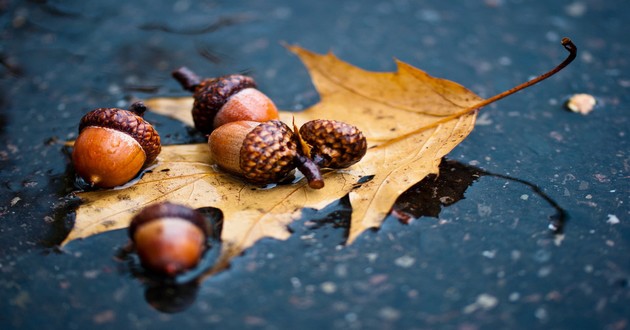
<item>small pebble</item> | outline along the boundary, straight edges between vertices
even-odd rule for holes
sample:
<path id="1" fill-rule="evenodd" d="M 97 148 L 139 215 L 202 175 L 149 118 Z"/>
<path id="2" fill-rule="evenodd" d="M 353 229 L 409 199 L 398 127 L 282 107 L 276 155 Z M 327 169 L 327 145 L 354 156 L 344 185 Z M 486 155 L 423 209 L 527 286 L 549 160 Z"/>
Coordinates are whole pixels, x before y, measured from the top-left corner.
<path id="1" fill-rule="evenodd" d="M 357 314 L 353 313 L 349 313 L 344 316 L 344 317 L 347 322 L 355 322 L 359 319 L 358 318 Z"/>
<path id="2" fill-rule="evenodd" d="M 381 318 L 388 321 L 394 321 L 400 318 L 400 311 L 391 307 L 384 307 L 378 313 Z"/>
<path id="3" fill-rule="evenodd" d="M 482 254 L 483 256 L 489 259 L 493 259 L 496 255 L 497 251 L 495 250 L 485 250 L 487 251 L 483 251 Z"/>
<path id="4" fill-rule="evenodd" d="M 322 283 L 320 287 L 323 292 L 327 294 L 331 294 L 336 292 L 337 288 L 335 283 L 328 281 L 323 283 Z"/>
<path id="5" fill-rule="evenodd" d="M 292 277 L 290 280 L 292 285 L 294 289 L 298 289 L 301 288 L 302 284 L 299 278 L 295 277 Z"/>
<path id="6" fill-rule="evenodd" d="M 105 323 L 109 323 L 115 320 L 116 319 L 116 315 L 114 311 L 112 310 L 106 310 L 101 312 L 94 315 L 93 318 L 93 322 L 96 324 L 100 325 Z"/>
<path id="7" fill-rule="evenodd" d="M 497 298 L 491 295 L 483 293 L 479 295 L 474 303 L 471 304 L 464 307 L 463 312 L 465 314 L 469 314 L 474 312 L 480 309 L 483 310 L 489 310 L 495 307 L 499 302 Z"/>
<path id="8" fill-rule="evenodd" d="M 571 111 L 585 115 L 589 114 L 594 108 L 596 104 L 596 98 L 589 94 L 579 93 L 581 94 L 575 94 L 570 98 L 566 104 L 566 107 Z"/>
<path id="9" fill-rule="evenodd" d="M 415 260 L 413 257 L 407 256 L 403 256 L 396 259 L 395 260 L 395 264 L 400 267 L 404 268 L 408 268 L 412 266 L 415 262 Z"/>
<path id="10" fill-rule="evenodd" d="M 620 223 L 620 222 L 619 218 L 615 215 L 611 214 L 608 214 L 608 218 L 606 222 L 611 225 L 615 225 Z"/>
<path id="11" fill-rule="evenodd" d="M 538 308 L 535 312 L 535 317 L 539 319 L 539 320 L 543 320 L 547 319 L 548 315 L 547 311 L 544 308 L 540 307 L 542 308 Z"/>
<path id="12" fill-rule="evenodd" d="M 556 234 L 554 237 L 554 244 L 557 246 L 561 246 L 562 242 L 564 241 L 565 235 L 563 234 Z"/>
<path id="13" fill-rule="evenodd" d="M 484 309 L 490 309 L 494 307 L 498 304 L 498 300 L 496 297 L 486 294 L 480 294 L 477 299 L 477 303 Z"/>
<path id="14" fill-rule="evenodd" d="M 348 269 L 346 265 L 344 264 L 340 264 L 335 267 L 335 273 L 337 277 L 344 278 L 346 277 L 348 273 Z"/>
<path id="15" fill-rule="evenodd" d="M 587 11 L 587 5 L 583 2 L 577 1 L 570 4 L 565 7 L 565 12 L 568 16 L 575 17 L 580 17 L 584 15 Z"/>
<path id="16" fill-rule="evenodd" d="M 521 252 L 517 250 L 513 250 L 512 252 L 511 250 L 511 259 L 514 261 L 516 261 L 520 259 L 522 254 L 521 253 Z"/>
<path id="17" fill-rule="evenodd" d="M 546 277 L 551 274 L 552 270 L 553 269 L 549 266 L 547 266 L 540 268 L 538 271 L 538 277 L 542 278 Z"/>

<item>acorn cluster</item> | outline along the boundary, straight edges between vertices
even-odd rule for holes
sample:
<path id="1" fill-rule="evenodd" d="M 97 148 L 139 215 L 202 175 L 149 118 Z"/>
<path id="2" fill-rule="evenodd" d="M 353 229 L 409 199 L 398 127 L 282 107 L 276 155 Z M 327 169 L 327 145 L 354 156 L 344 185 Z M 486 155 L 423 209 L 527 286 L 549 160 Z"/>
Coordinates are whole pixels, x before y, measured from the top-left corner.
<path id="1" fill-rule="evenodd" d="M 179 81 L 183 88 L 193 93 L 194 102 L 192 111 L 195 127 L 202 132 L 209 135 L 208 142 L 212 162 L 228 172 L 239 176 L 254 184 L 266 184 L 279 182 L 290 175 L 296 167 L 304 174 L 311 188 L 318 189 L 325 186 L 319 168 L 339 169 L 347 167 L 357 162 L 364 156 L 367 149 L 366 139 L 361 131 L 354 126 L 343 122 L 331 120 L 314 120 L 306 123 L 296 132 L 279 120 L 277 108 L 268 97 L 256 89 L 256 84 L 252 78 L 240 75 L 230 75 L 202 80 L 188 69 L 184 67 L 173 72 L 174 78 Z"/>
<path id="2" fill-rule="evenodd" d="M 277 108 L 271 99 L 257 89 L 255 81 L 250 77 L 236 74 L 203 80 L 184 67 L 173 72 L 173 77 L 187 90 L 193 93 L 194 102 L 192 112 L 195 128 L 208 136 L 211 161 L 225 171 L 238 176 L 251 184 L 262 185 L 281 182 L 292 176 L 296 168 L 304 175 L 310 188 L 319 189 L 324 186 L 320 168 L 343 169 L 356 163 L 366 154 L 367 146 L 365 136 L 357 127 L 340 121 L 321 119 L 310 121 L 293 130 L 279 119 Z M 111 188 L 123 185 L 137 177 L 142 170 L 154 162 L 161 151 L 160 136 L 153 126 L 143 119 L 146 106 L 141 102 L 134 102 L 128 110 L 116 108 L 100 108 L 92 110 L 80 120 L 79 135 L 74 144 L 72 160 L 77 175 L 90 187 Z M 174 276 L 196 266 L 207 247 L 207 239 L 210 234 L 203 217 L 196 211 L 185 206 L 166 202 L 152 205 L 140 211 L 133 219 L 129 228 L 130 238 L 143 266 L 152 271 L 169 276 Z"/>

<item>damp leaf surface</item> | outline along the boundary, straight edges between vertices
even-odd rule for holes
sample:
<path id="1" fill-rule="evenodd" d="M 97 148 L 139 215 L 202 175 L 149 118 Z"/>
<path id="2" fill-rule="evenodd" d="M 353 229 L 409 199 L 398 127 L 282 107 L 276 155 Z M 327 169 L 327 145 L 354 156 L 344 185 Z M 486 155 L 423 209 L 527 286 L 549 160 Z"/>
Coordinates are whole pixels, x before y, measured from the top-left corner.
<path id="1" fill-rule="evenodd" d="M 352 243 L 364 230 L 379 226 L 400 194 L 430 174 L 437 174 L 440 160 L 464 139 L 473 129 L 476 116 L 476 108 L 484 100 L 456 82 L 433 77 L 420 70 L 398 60 L 396 72 L 368 72 L 343 61 L 332 54 L 317 54 L 296 46 L 288 46 L 289 50 L 296 54 L 305 65 L 320 96 L 320 102 L 301 112 L 281 111 L 281 119 L 290 125 L 293 119 L 298 127 L 311 119 L 337 119 L 354 125 L 363 131 L 368 141 L 368 151 L 360 162 L 347 169 L 324 171 L 325 188 L 318 190 L 310 189 L 299 171 L 293 183 L 264 188 L 249 185 L 238 178 L 225 173 L 209 162 L 209 153 L 205 144 L 164 146 L 156 165 L 136 183 L 123 189 L 77 193 L 84 202 L 77 210 L 75 226 L 64 243 L 106 231 L 127 227 L 132 216 L 140 209 L 150 204 L 166 200 L 196 208 L 210 206 L 220 208 L 224 215 L 222 257 L 216 268 L 226 267 L 230 260 L 262 238 L 286 239 L 290 235 L 286 225 L 300 216 L 302 208 L 321 208 L 348 194 L 353 208 L 348 243 Z M 176 98 L 155 98 L 144 101 L 151 111 L 177 119 L 192 126 L 192 97 Z"/>

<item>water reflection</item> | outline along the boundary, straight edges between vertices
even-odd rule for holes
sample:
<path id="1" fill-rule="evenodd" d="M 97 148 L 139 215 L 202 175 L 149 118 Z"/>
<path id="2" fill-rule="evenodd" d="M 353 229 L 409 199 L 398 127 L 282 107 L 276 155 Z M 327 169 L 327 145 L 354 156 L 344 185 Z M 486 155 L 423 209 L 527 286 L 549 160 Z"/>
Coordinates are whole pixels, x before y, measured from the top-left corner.
<path id="1" fill-rule="evenodd" d="M 441 159 L 439 176 L 429 175 L 399 196 L 392 209 L 392 215 L 402 222 L 407 223 L 414 218 L 418 218 L 423 216 L 438 217 L 443 207 L 451 205 L 464 198 L 465 191 L 476 181 L 483 176 L 500 178 L 519 183 L 526 186 L 551 206 L 556 212 L 549 217 L 549 229 L 555 234 L 561 234 L 568 217 L 567 213 L 550 196 L 543 192 L 541 188 L 527 181 L 501 174 L 492 173 L 473 166 L 463 164 L 453 160 Z"/>
<path id="2" fill-rule="evenodd" d="M 148 304 L 157 310 L 164 313 L 176 313 L 186 310 L 196 299 L 199 287 L 205 276 L 207 271 L 212 268 L 219 258 L 221 247 L 220 237 L 223 223 L 223 213 L 218 209 L 211 206 L 197 209 L 206 219 L 207 225 L 212 228 L 212 233 L 207 242 L 207 248 L 198 265 L 190 270 L 171 278 L 148 270 L 143 267 L 131 243 L 120 249 L 116 257 L 121 263 L 121 272 L 129 274 L 145 286 L 144 297 Z"/>
<path id="3" fill-rule="evenodd" d="M 157 310 L 164 313 L 177 313 L 186 310 L 196 300 L 199 288 L 199 284 L 196 280 L 188 283 L 183 284 L 163 283 L 159 282 L 148 285 L 145 290 L 145 299 L 147 303 Z"/>
<path id="4" fill-rule="evenodd" d="M 567 216 L 564 210 L 538 187 L 527 181 L 485 171 L 481 169 L 454 161 L 443 159 L 440 165 L 440 174 L 428 176 L 401 195 L 392 208 L 391 214 L 401 222 L 406 223 L 423 216 L 438 217 L 444 207 L 451 205 L 463 199 L 466 191 L 473 183 L 482 177 L 495 177 L 517 182 L 526 186 L 550 205 L 556 212 L 550 216 L 550 226 L 554 233 L 561 233 Z M 206 218 L 215 236 L 209 238 L 208 244 L 213 248 L 208 249 L 197 267 L 174 278 L 167 278 L 150 272 L 141 267 L 139 260 L 131 248 L 122 249 L 118 258 L 126 263 L 124 272 L 129 273 L 145 287 L 144 297 L 149 305 L 162 313 L 176 313 L 186 310 L 196 299 L 201 282 L 214 273 L 215 265 L 224 261 L 220 259 L 221 244 L 220 239 L 223 222 L 223 215 L 220 209 L 212 207 L 198 209 Z M 320 210 L 305 213 L 305 227 L 309 230 L 342 230 L 345 235 L 343 239 L 347 238 L 352 210 L 348 195 Z"/>
<path id="5" fill-rule="evenodd" d="M 439 175 L 429 175 L 399 196 L 392 209 L 392 215 L 399 219 L 402 223 L 407 223 L 412 219 L 424 216 L 433 217 L 438 217 L 443 207 L 451 205 L 464 198 L 465 191 L 477 180 L 481 177 L 483 170 L 451 160 L 442 159 L 439 168 Z"/>

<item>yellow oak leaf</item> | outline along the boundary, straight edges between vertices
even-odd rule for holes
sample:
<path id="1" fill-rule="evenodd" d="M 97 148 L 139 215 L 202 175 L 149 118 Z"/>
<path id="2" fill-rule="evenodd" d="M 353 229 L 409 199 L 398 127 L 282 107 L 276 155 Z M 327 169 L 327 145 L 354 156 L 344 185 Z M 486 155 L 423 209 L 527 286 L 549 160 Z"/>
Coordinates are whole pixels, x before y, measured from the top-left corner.
<path id="1" fill-rule="evenodd" d="M 290 235 L 286 225 L 301 215 L 301 210 L 308 207 L 319 209 L 348 194 L 353 210 L 347 243 L 351 243 L 367 229 L 379 226 L 400 194 L 430 174 L 437 174 L 440 160 L 463 140 L 473 129 L 478 108 L 516 91 L 515 90 L 484 100 L 459 84 L 432 76 L 403 62 L 397 62 L 397 71 L 379 73 L 366 71 L 351 65 L 330 54 L 320 55 L 295 46 L 288 47 L 303 61 L 321 98 L 320 102 L 302 112 L 281 111 L 281 119 L 287 123 L 294 121 L 299 126 L 311 119 L 336 119 L 355 125 L 363 131 L 368 141 L 368 151 L 361 161 L 346 169 L 324 171 L 325 188 L 317 190 L 310 189 L 299 172 L 292 183 L 263 188 L 251 185 L 238 178 L 223 172 L 210 162 L 207 144 L 165 146 L 156 163 L 138 182 L 119 189 L 76 193 L 84 202 L 77 210 L 75 226 L 64 243 L 109 230 L 127 227 L 132 216 L 140 209 L 150 204 L 166 200 L 196 208 L 211 206 L 223 210 L 224 222 L 221 237 L 223 248 L 220 259 L 213 271 L 224 269 L 230 260 L 262 238 L 285 239 Z M 148 99 L 145 103 L 154 112 L 177 119 L 192 126 L 192 97 Z"/>

